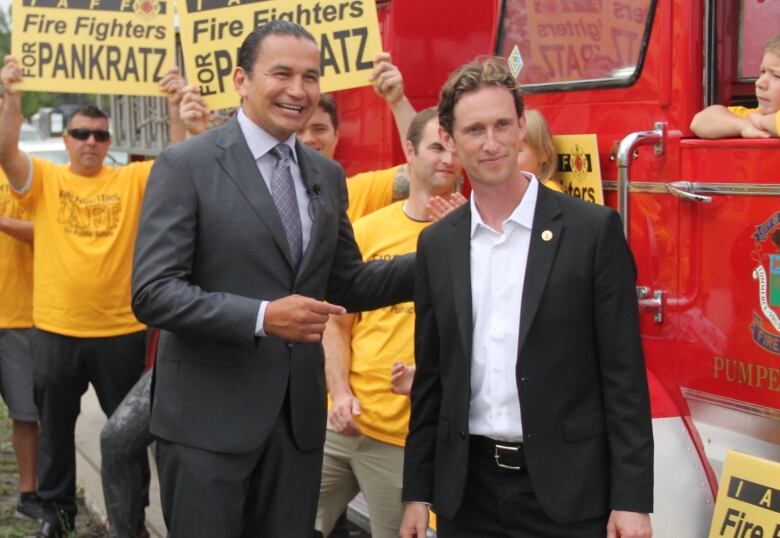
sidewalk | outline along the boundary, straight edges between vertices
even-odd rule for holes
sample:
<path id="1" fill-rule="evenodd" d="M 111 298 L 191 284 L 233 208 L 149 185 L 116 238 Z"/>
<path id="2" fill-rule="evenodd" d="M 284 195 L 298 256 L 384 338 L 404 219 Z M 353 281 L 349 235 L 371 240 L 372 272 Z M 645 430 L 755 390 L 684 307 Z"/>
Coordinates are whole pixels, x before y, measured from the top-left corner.
<path id="1" fill-rule="evenodd" d="M 100 431 L 106 420 L 91 384 L 89 389 L 82 399 L 81 404 L 81 414 L 77 423 L 76 430 L 77 484 L 84 489 L 84 494 L 87 505 L 98 514 L 104 522 L 106 517 L 100 474 L 100 463 L 101 459 L 99 445 Z M 146 511 L 147 527 L 153 538 L 165 538 L 165 527 L 160 507 L 159 486 L 154 460 L 150 458 L 152 479 L 150 486 L 150 505 Z"/>

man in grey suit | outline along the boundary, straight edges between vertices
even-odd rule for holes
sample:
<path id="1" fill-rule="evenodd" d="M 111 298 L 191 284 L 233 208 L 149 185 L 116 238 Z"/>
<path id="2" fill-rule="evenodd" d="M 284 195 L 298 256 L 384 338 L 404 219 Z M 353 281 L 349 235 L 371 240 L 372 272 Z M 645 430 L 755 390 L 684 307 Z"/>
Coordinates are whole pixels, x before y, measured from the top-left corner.
<path id="1" fill-rule="evenodd" d="M 157 454 L 164 514 L 170 537 L 308 537 L 314 525 L 326 420 L 321 335 L 328 317 L 350 310 L 370 309 L 410 299 L 413 289 L 413 260 L 363 264 L 346 215 L 347 193 L 342 167 L 294 140 L 296 131 L 308 120 L 319 99 L 319 51 L 312 35 L 294 23 L 276 21 L 255 29 L 242 44 L 233 80 L 243 105 L 229 123 L 161 154 L 154 166 L 145 199 L 134 259 L 133 306 L 139 319 L 161 329 L 153 392 L 151 430 L 158 440 Z"/>

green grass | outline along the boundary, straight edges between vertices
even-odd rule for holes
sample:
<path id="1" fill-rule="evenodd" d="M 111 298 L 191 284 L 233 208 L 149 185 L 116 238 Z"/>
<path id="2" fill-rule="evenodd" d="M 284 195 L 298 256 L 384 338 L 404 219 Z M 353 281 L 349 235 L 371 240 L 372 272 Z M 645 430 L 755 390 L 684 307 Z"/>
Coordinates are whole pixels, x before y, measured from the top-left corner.
<path id="1" fill-rule="evenodd" d="M 39 527 L 39 523 L 16 515 L 15 509 L 18 493 L 18 478 L 11 440 L 11 423 L 7 413 L 7 406 L 0 400 L 0 538 L 26 538 L 35 532 Z M 84 503 L 84 490 L 80 487 L 77 492 L 79 507 L 79 512 L 76 522 L 76 530 L 68 534 L 66 538 L 104 538 L 107 534 L 98 516 L 87 509 Z"/>

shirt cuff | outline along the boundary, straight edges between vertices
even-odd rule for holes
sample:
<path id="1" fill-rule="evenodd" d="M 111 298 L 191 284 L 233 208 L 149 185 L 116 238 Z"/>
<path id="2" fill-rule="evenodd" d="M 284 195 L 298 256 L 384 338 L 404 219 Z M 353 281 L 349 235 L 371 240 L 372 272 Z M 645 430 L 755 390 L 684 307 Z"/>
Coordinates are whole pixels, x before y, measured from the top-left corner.
<path id="1" fill-rule="evenodd" d="M 267 335 L 264 330 L 264 321 L 266 309 L 269 301 L 262 301 L 259 309 L 257 318 L 256 322 L 255 335 L 259 337 L 266 337 Z"/>
<path id="2" fill-rule="evenodd" d="M 12 189 L 19 195 L 23 195 L 29 192 L 31 188 L 32 177 L 33 169 L 33 165 L 31 157 L 26 153 L 24 153 L 28 160 L 28 174 L 24 184 L 21 189 L 16 189 L 10 182 L 8 182 Z"/>

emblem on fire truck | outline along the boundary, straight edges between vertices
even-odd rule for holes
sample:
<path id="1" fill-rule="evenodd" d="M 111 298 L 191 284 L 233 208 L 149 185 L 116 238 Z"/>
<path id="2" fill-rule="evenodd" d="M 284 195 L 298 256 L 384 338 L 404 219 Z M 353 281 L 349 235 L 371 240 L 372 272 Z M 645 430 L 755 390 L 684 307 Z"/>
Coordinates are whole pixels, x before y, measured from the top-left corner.
<path id="1" fill-rule="evenodd" d="M 753 271 L 753 279 L 758 283 L 758 298 L 760 313 L 755 311 L 750 329 L 755 343 L 769 352 L 780 355 L 780 212 L 777 212 L 764 222 L 757 226 L 753 235 L 754 243 L 753 258 L 757 265 Z"/>

